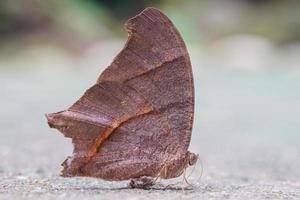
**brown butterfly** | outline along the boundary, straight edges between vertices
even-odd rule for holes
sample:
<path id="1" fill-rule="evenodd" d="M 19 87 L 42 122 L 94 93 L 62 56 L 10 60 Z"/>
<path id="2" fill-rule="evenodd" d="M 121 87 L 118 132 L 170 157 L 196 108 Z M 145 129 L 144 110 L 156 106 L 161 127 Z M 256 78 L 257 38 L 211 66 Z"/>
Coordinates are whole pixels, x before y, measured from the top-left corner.
<path id="1" fill-rule="evenodd" d="M 66 136 L 71 138 L 74 145 L 73 156 L 68 158 L 63 164 L 64 168 L 62 172 L 63 176 L 84 176 L 95 177 L 111 181 L 127 180 L 131 179 L 131 187 L 142 187 L 153 184 L 153 180 L 158 177 L 165 179 L 179 177 L 189 165 L 194 165 L 198 159 L 197 155 L 188 151 L 191 135 L 194 112 L 194 89 L 192 69 L 188 53 L 183 40 L 171 21 L 160 11 L 154 8 L 147 8 L 138 15 L 128 20 L 125 26 L 129 34 L 128 40 L 124 48 L 100 76 L 95 85 L 88 89 L 82 97 L 69 108 L 63 111 L 46 115 L 51 128 L 56 128 Z"/>

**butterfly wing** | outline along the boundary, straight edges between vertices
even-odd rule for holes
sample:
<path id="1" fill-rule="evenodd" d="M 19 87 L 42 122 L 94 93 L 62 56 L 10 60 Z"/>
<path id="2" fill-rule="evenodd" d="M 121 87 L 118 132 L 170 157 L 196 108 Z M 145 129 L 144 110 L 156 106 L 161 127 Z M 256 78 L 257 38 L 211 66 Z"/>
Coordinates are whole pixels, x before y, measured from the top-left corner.
<path id="1" fill-rule="evenodd" d="M 67 137 L 71 137 L 74 144 L 74 151 L 73 156 L 64 162 L 63 176 L 87 176 L 98 177 L 108 180 L 124 180 L 144 176 L 158 176 L 166 162 L 186 154 L 190 141 L 194 110 L 194 89 L 191 65 L 186 47 L 180 35 L 170 20 L 158 10 L 153 8 L 149 8 L 127 22 L 126 27 L 129 33 L 129 38 L 124 48 L 117 56 L 112 63 L 101 75 L 96 84 L 89 89 L 75 104 L 65 111 L 47 115 L 50 126 L 58 129 Z"/>

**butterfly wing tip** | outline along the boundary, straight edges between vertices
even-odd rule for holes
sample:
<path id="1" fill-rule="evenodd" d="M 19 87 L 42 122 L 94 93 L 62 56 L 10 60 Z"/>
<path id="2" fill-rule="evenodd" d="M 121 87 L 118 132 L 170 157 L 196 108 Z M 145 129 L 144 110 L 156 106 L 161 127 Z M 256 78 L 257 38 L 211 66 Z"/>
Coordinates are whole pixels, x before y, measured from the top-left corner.
<path id="1" fill-rule="evenodd" d="M 54 122 L 54 113 L 46 113 L 45 116 L 47 120 L 49 127 L 52 128 L 54 127 L 53 120 Z"/>
<path id="2" fill-rule="evenodd" d="M 50 113 L 46 113 L 45 116 L 47 120 L 48 124 L 50 128 L 55 128 L 56 124 L 57 125 L 60 114 L 64 111 L 60 111 L 62 112 Z"/>

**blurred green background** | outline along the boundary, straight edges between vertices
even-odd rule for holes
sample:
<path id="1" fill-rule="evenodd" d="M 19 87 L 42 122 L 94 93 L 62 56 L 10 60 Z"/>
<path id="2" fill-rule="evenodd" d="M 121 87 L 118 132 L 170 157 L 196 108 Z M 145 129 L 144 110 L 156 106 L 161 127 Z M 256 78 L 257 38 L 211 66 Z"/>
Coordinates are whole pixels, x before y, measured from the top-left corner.
<path id="1" fill-rule="evenodd" d="M 300 0 L 154 0 L 150 1 L 132 0 L 0 0 L 0 156 L 1 160 L 0 169 L 0 176 L 12 176 L 16 174 L 27 176 L 58 176 L 60 168 L 60 164 L 72 150 L 71 143 L 55 130 L 48 128 L 44 114 L 65 109 L 81 96 L 86 89 L 95 83 L 98 76 L 110 63 L 125 43 L 127 34 L 123 27 L 124 22 L 149 6 L 160 8 L 174 23 L 186 42 L 192 61 L 196 91 L 196 111 L 191 150 L 200 154 L 200 158 L 204 161 L 205 174 L 203 180 L 221 180 L 239 177 L 249 180 L 254 180 L 260 178 L 274 180 L 300 180 L 300 8 Z"/>
<path id="2" fill-rule="evenodd" d="M 275 45 L 286 45 L 298 42 L 300 38 L 300 16 L 299 12 L 300 4 L 298 0 L 226 0 L 222 1 L 214 0 L 191 0 L 187 1 L 177 0 L 129 0 L 125 1 L 117 0 L 55 0 L 51 1 L 29 0 L 2 0 L 0 3 L 0 39 L 2 51 L 18 50 L 22 47 L 26 47 L 37 44 L 50 44 L 76 51 L 77 50 L 83 51 L 86 47 L 94 42 L 104 40 L 108 38 L 123 38 L 127 35 L 122 28 L 122 24 L 129 18 L 135 15 L 146 7 L 151 6 L 157 7 L 163 10 L 174 22 L 188 43 L 192 43 L 197 46 L 210 46 L 225 38 L 236 35 L 250 35 L 265 39 Z"/>
<path id="3" fill-rule="evenodd" d="M 206 0 L 191 0 L 187 1 L 177 0 L 129 0 L 125 1 L 117 0 L 64 0 L 60 1 L 56 0 L 52 1 L 26 0 L 21 1 L 15 0 L 2 0 L 0 4 L 0 29 L 1 43 L 6 43 L 16 41 L 17 45 L 24 44 L 29 41 L 38 43 L 45 42 L 55 42 L 68 46 L 81 49 L 81 45 L 100 39 L 109 35 L 113 37 L 124 37 L 125 34 L 121 27 L 125 20 L 133 16 L 148 6 L 159 7 L 173 20 L 188 42 L 198 43 L 198 45 L 204 45 L 228 36 L 240 34 L 248 34 L 255 35 L 266 38 L 278 45 L 296 42 L 300 39 L 299 7 L 300 3 L 296 0 L 226 0 L 222 1 L 214 0 L 210 1 Z M 77 42 L 73 42 L 75 38 Z"/>

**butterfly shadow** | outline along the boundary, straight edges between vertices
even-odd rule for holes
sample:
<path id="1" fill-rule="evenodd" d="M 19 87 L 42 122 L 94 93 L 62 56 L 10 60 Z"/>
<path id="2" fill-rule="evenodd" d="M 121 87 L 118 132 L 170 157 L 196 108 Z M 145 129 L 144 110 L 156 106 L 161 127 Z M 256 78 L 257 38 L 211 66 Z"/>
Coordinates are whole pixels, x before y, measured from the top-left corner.
<path id="1" fill-rule="evenodd" d="M 104 186 L 102 187 L 94 186 L 88 187 L 90 186 L 79 186 L 63 187 L 55 190 L 58 191 L 76 191 L 93 192 L 110 191 L 127 191 L 125 190 L 131 191 L 136 190 L 155 191 L 191 191 L 195 190 L 195 188 L 191 186 L 183 187 L 172 185 L 166 185 L 158 184 L 160 185 L 155 185 L 151 187 L 145 188 L 133 188 L 129 186 L 113 187 Z"/>

